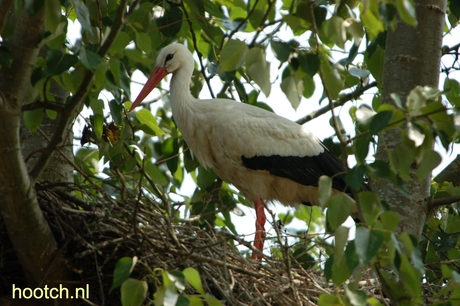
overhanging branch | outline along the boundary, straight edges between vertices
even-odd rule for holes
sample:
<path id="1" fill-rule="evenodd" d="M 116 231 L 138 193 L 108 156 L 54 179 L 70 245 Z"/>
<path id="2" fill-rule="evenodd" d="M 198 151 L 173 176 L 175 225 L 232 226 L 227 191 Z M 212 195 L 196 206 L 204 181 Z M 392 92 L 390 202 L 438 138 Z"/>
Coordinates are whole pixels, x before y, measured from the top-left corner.
<path id="1" fill-rule="evenodd" d="M 347 102 L 358 98 L 366 91 L 372 88 L 377 86 L 377 82 L 375 81 L 363 86 L 359 86 L 356 90 L 338 99 L 332 103 L 332 108 L 336 108 L 337 107 L 342 106 Z M 314 119 L 330 111 L 331 109 L 331 105 L 329 104 L 309 114 L 304 117 L 297 120 L 296 122 L 301 125 Z"/>
<path id="2" fill-rule="evenodd" d="M 453 204 L 453 203 L 460 202 L 460 196 L 453 196 L 449 197 L 441 198 L 437 199 L 433 199 L 429 204 L 429 208 L 432 209 L 442 206 Z"/>

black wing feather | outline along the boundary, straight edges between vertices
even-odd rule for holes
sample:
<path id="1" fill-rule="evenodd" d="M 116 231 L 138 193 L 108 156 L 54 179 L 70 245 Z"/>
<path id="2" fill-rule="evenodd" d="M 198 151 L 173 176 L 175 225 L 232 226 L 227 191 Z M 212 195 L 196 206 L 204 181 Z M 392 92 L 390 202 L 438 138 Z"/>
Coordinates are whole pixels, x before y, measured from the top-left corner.
<path id="1" fill-rule="evenodd" d="M 317 187 L 319 178 L 322 174 L 333 178 L 332 187 L 337 190 L 351 194 L 351 190 L 347 185 L 344 179 L 344 175 L 345 169 L 343 164 L 332 152 L 325 148 L 325 151 L 315 156 L 282 156 L 278 155 L 264 156 L 255 156 L 249 157 L 242 156 L 242 162 L 245 167 L 254 170 L 265 170 L 274 175 L 289 179 L 303 185 Z"/>

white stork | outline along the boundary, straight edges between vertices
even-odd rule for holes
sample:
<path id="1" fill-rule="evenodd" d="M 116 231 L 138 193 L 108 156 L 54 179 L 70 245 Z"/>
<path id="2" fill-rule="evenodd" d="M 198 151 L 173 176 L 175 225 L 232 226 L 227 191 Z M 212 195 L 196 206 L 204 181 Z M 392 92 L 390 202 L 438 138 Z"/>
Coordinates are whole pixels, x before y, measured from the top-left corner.
<path id="1" fill-rule="evenodd" d="M 227 99 L 211 99 L 203 100 L 195 99 L 190 92 L 189 86 L 194 67 L 194 61 L 191 53 L 183 44 L 173 44 L 164 48 L 157 58 L 156 67 L 131 107 L 130 111 L 140 104 L 165 76 L 171 73 L 170 90 L 170 100 L 172 111 L 176 124 L 188 145 L 202 166 L 212 169 L 222 180 L 235 186 L 248 200 L 253 202 L 256 213 L 256 233 L 254 241 L 255 248 L 262 251 L 265 239 L 264 225 L 266 220 L 264 209 L 264 203 L 276 200 L 285 205 L 295 206 L 301 203 L 312 205 L 319 205 L 317 185 L 319 177 L 325 175 L 333 178 L 333 194 L 349 190 L 343 178 L 344 167 L 342 162 L 324 146 L 322 142 L 304 127 L 278 115 L 257 107 Z M 261 260 L 261 255 L 253 251 L 252 258 Z"/>

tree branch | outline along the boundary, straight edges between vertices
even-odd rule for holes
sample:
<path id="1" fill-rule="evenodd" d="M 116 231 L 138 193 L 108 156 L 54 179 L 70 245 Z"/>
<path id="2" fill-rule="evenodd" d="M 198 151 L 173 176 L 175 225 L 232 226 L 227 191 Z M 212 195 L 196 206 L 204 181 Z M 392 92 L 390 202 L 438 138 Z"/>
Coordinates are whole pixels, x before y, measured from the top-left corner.
<path id="1" fill-rule="evenodd" d="M 364 86 L 357 87 L 355 91 L 351 92 L 340 98 L 334 102 L 311 113 L 302 118 L 298 119 L 296 122 L 301 125 L 314 119 L 330 111 L 331 107 L 335 108 L 343 105 L 347 102 L 358 98 L 366 91 L 372 88 L 377 86 L 377 82 L 374 81 Z"/>
<path id="2" fill-rule="evenodd" d="M 52 152 L 63 143 L 64 135 L 67 129 L 66 129 L 76 116 L 83 104 L 83 102 L 87 95 L 95 73 L 95 71 L 87 70 L 83 78 L 81 85 L 73 97 L 70 103 L 68 103 L 61 113 L 60 119 L 56 129 L 56 132 L 53 136 L 47 147 L 43 149 L 43 152 L 34 167 L 30 173 L 31 180 L 34 182 L 39 178 L 41 173 L 45 169 L 49 162 Z M 99 56 L 104 57 L 113 42 L 124 22 L 124 17 L 127 0 L 122 0 L 119 5 L 116 19 L 112 28 L 109 34 L 97 53 Z"/>
<path id="3" fill-rule="evenodd" d="M 185 7 L 185 5 L 183 1 L 181 1 L 181 3 L 182 9 L 186 17 L 186 20 L 189 26 L 191 35 L 195 50 L 196 50 L 198 56 L 199 62 L 201 69 L 201 73 L 203 76 L 207 85 L 209 91 L 212 98 L 215 98 L 215 96 L 210 83 L 210 78 L 206 75 L 205 68 L 203 62 L 201 53 L 199 51 L 198 44 L 195 33 L 193 30 L 193 25 L 191 20 Z"/>
<path id="4" fill-rule="evenodd" d="M 239 30 L 245 23 L 249 21 L 249 19 L 254 12 L 256 8 L 259 1 L 260 0 L 255 0 L 255 3 L 254 3 L 252 8 L 248 13 L 246 17 L 242 20 L 241 21 L 236 28 L 231 31 L 227 36 L 228 39 L 231 39 Z M 221 42 L 220 49 L 221 50 L 223 49 L 223 45 L 225 40 L 224 38 Z"/>
<path id="5" fill-rule="evenodd" d="M 64 104 L 47 102 L 45 101 L 34 101 L 34 102 L 26 104 L 21 107 L 21 111 L 27 111 L 34 110 L 39 108 L 50 109 L 48 110 L 53 110 L 60 113 L 65 106 Z"/>
<path id="6" fill-rule="evenodd" d="M 454 196 L 436 199 L 432 199 L 429 204 L 429 208 L 430 210 L 440 206 L 443 206 L 451 204 L 458 202 L 460 202 L 460 195 L 456 195 L 458 196 Z"/>

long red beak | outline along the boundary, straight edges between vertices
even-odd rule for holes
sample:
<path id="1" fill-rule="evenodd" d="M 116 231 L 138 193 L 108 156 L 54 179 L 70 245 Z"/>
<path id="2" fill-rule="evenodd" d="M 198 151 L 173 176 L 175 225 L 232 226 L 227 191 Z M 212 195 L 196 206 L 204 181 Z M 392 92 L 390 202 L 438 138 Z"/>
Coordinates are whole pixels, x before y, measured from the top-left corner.
<path id="1" fill-rule="evenodd" d="M 160 82 L 168 73 L 166 69 L 166 67 L 156 67 L 139 94 L 130 108 L 129 111 L 130 112 L 142 102 L 145 98 Z"/>

